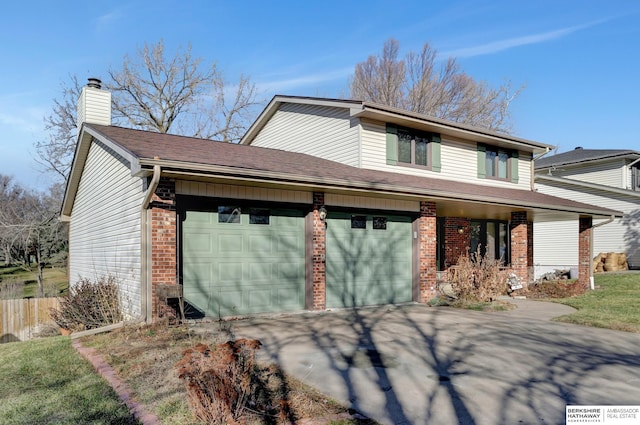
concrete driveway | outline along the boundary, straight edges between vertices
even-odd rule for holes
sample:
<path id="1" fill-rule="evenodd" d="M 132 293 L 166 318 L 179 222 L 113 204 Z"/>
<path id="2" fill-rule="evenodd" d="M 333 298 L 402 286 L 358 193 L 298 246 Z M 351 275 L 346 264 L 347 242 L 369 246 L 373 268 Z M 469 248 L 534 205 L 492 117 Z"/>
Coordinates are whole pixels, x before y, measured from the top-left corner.
<path id="1" fill-rule="evenodd" d="M 518 300 L 519 308 L 511 312 L 485 313 L 439 307 L 433 308 L 417 304 L 266 317 L 235 321 L 232 325 L 236 337 L 249 337 L 261 340 L 264 345 L 260 355 L 277 363 L 287 372 L 361 413 L 384 424 L 564 424 L 566 404 L 640 405 L 640 335 L 551 322 L 551 317 L 571 312 L 571 308 L 562 305 Z"/>

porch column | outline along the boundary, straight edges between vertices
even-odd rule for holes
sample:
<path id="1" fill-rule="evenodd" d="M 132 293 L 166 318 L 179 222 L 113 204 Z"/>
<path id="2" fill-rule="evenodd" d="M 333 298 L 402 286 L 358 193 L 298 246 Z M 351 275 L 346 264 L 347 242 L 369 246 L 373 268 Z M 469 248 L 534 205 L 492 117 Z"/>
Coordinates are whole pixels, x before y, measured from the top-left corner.
<path id="1" fill-rule="evenodd" d="M 419 231 L 419 302 L 424 303 L 435 297 L 437 292 L 436 279 L 437 239 L 436 214 L 436 204 L 432 202 L 421 201 L 420 206 Z"/>
<path id="2" fill-rule="evenodd" d="M 177 222 L 175 195 L 175 180 L 161 179 L 150 204 L 151 236 L 151 283 L 152 317 L 158 317 L 159 297 L 166 298 L 165 293 L 174 291 L 166 291 L 168 285 L 177 289 Z"/>
<path id="3" fill-rule="evenodd" d="M 528 241 L 530 232 L 528 230 L 527 214 L 526 211 L 511 212 L 511 269 L 526 286 L 529 280 L 528 265 L 529 243 Z"/>
<path id="4" fill-rule="evenodd" d="M 585 289 L 589 289 L 591 286 L 592 264 L 592 248 L 591 244 L 592 236 L 593 220 L 591 216 L 587 217 L 580 217 L 579 220 L 578 269 L 578 281 Z"/>
<path id="5" fill-rule="evenodd" d="M 311 214 L 311 244 L 310 248 L 311 252 L 311 292 L 307 298 L 307 308 L 315 310 L 322 310 L 326 309 L 326 227 L 325 222 L 320 219 L 319 211 L 320 207 L 324 205 L 324 192 L 313 192 L 313 210 Z"/>

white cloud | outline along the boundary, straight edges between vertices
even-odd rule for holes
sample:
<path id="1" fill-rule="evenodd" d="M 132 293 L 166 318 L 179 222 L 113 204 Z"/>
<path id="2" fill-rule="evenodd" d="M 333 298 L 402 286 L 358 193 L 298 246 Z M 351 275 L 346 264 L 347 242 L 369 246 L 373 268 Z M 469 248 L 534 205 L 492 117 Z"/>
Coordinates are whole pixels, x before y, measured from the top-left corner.
<path id="1" fill-rule="evenodd" d="M 296 77 L 277 80 L 260 82 L 256 83 L 257 87 L 260 92 L 273 93 L 281 93 L 298 88 L 305 87 L 313 88 L 319 84 L 335 81 L 340 79 L 345 81 L 349 74 L 353 71 L 353 67 L 349 67 L 321 73 L 310 74 Z"/>
<path id="2" fill-rule="evenodd" d="M 602 20 L 586 24 L 574 26 L 546 32 L 496 41 L 489 43 L 477 46 L 456 49 L 449 51 L 440 53 L 439 56 L 446 57 L 454 57 L 458 58 L 478 56 L 490 54 L 521 46 L 541 43 L 561 38 L 575 32 L 598 24 L 605 21 Z"/>

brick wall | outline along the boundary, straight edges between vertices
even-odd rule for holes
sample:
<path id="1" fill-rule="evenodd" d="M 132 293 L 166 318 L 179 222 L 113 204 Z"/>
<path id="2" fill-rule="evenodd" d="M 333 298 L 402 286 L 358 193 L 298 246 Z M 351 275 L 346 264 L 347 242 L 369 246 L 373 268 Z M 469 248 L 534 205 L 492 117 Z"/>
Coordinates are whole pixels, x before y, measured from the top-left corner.
<path id="1" fill-rule="evenodd" d="M 324 310 L 326 306 L 326 223 L 320 219 L 318 209 L 324 205 L 324 193 L 320 192 L 314 192 L 313 195 L 312 255 L 312 309 L 317 310 Z"/>
<path id="2" fill-rule="evenodd" d="M 422 201 L 420 204 L 420 215 L 418 224 L 419 230 L 419 302 L 425 303 L 436 296 L 436 269 L 437 247 L 436 207 L 435 202 L 426 202 Z"/>
<path id="3" fill-rule="evenodd" d="M 529 275 L 529 243 L 528 241 L 530 233 L 528 229 L 527 213 L 522 211 L 511 212 L 511 269 L 520 279 L 525 285 L 528 281 Z"/>
<path id="4" fill-rule="evenodd" d="M 177 220 L 175 204 L 175 180 L 161 178 L 150 205 L 151 237 L 151 261 L 152 311 L 155 318 L 158 314 L 158 306 L 157 285 L 174 285 L 178 284 L 177 273 Z"/>
<path id="5" fill-rule="evenodd" d="M 586 289 L 590 288 L 591 275 L 592 271 L 592 255 L 591 248 L 592 222 L 593 221 L 592 217 L 580 217 L 579 222 L 579 243 L 578 248 L 579 252 L 578 261 L 578 280 L 584 287 Z"/>
<path id="6" fill-rule="evenodd" d="M 467 254 L 469 249 L 471 236 L 470 231 L 470 219 L 466 218 L 450 217 L 446 217 L 444 220 L 444 244 L 445 248 L 444 257 L 444 264 L 445 268 L 457 264 L 460 256 Z M 458 230 L 461 229 L 462 233 Z"/>

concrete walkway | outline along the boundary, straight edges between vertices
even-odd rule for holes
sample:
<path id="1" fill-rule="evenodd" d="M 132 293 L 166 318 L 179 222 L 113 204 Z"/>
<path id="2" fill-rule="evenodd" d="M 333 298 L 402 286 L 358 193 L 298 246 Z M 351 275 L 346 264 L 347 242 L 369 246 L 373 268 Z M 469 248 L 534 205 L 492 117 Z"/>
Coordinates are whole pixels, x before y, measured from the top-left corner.
<path id="1" fill-rule="evenodd" d="M 416 304 L 246 319 L 232 322 L 234 336 L 257 338 L 264 344 L 261 356 L 278 364 L 287 372 L 361 413 L 385 424 L 564 424 L 566 404 L 640 405 L 640 335 L 585 327 L 548 321 L 555 316 L 570 313 L 572 309 L 563 305 L 515 299 L 519 309 L 507 312 L 485 313 Z"/>

